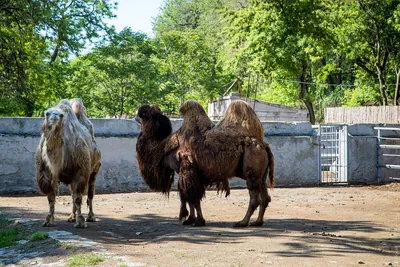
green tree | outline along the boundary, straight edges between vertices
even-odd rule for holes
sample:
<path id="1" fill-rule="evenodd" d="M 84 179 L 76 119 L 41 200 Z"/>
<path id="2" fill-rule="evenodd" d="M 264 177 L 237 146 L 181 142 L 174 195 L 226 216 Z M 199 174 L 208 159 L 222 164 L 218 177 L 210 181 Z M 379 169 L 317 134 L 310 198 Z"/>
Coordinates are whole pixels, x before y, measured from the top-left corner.
<path id="1" fill-rule="evenodd" d="M 387 105 L 390 98 L 394 99 L 393 104 L 397 104 L 397 95 L 394 89 L 390 90 L 388 83 L 395 82 L 395 75 L 389 72 L 391 65 L 397 67 L 396 60 L 398 63 L 398 48 L 400 44 L 400 34 L 396 26 L 397 17 L 400 1 L 394 0 L 375 1 L 371 0 L 359 0 L 355 1 L 345 1 L 335 4 L 343 22 L 341 27 L 337 28 L 338 40 L 342 49 L 349 59 L 353 59 L 359 72 L 357 77 L 359 83 L 370 84 L 379 83 L 379 87 L 380 101 L 382 105 Z"/>
<path id="2" fill-rule="evenodd" d="M 113 35 L 109 42 L 101 46 L 95 48 L 92 52 L 77 59 L 73 62 L 72 66 L 74 70 L 70 80 L 69 88 L 72 95 L 80 96 L 87 104 L 89 112 L 93 115 L 98 116 L 104 116 L 108 115 L 119 116 L 128 113 L 134 113 L 140 104 L 152 101 L 161 97 L 162 93 L 159 89 L 158 69 L 156 63 L 156 56 L 152 41 L 145 34 L 132 32 L 129 27 L 117 34 Z"/>
<path id="3" fill-rule="evenodd" d="M 327 12 L 326 8 L 322 3 L 310 0 L 294 1 L 280 1 L 276 0 L 262 1 L 254 0 L 246 7 L 235 10 L 226 10 L 225 14 L 229 27 L 227 32 L 229 40 L 235 56 L 236 65 L 243 68 L 252 70 L 273 79 L 284 79 L 298 81 L 298 99 L 303 102 L 309 111 L 311 123 L 315 123 L 314 101 L 319 94 L 317 86 L 313 85 L 317 77 L 318 69 L 327 64 L 321 64 L 332 42 L 332 38 L 324 20 Z"/>
<path id="4" fill-rule="evenodd" d="M 219 29 L 221 28 L 219 10 L 223 5 L 223 1 L 213 1 L 201 0 L 197 1 L 189 0 L 167 0 L 160 15 L 156 19 L 154 28 L 156 35 L 156 41 L 159 45 L 158 50 L 158 54 L 160 70 L 162 74 L 163 86 L 169 93 L 166 101 L 172 102 L 176 106 L 189 98 L 194 98 L 199 101 L 204 105 L 210 100 L 221 95 L 226 90 L 225 85 L 233 80 L 233 76 L 229 71 L 225 71 L 222 67 L 220 54 L 223 40 Z"/>
<path id="5" fill-rule="evenodd" d="M 88 41 L 95 40 L 101 33 L 110 30 L 104 23 L 104 19 L 113 16 L 112 11 L 115 4 L 107 0 L 85 0 L 57 1 L 53 0 L 47 1 L 33 0 L 29 1 L 19 0 L 2 0 L 0 4 L 0 38 L 1 42 L 0 49 L 0 102 L 4 104 L 0 110 L 1 114 L 30 116 L 38 114 L 38 109 L 42 109 L 41 105 L 51 99 L 62 97 L 65 92 L 64 85 L 67 72 L 68 60 L 71 53 L 79 53 Z M 55 61 L 62 55 L 61 60 Z"/>

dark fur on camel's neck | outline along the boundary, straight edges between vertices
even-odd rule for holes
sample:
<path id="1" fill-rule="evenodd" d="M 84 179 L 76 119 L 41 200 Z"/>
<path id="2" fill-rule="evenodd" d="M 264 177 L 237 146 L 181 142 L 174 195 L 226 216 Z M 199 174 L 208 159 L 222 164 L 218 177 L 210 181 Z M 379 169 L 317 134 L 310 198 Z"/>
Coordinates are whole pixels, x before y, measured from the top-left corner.
<path id="1" fill-rule="evenodd" d="M 136 154 L 140 172 L 146 184 L 154 191 L 168 194 L 174 180 L 174 171 L 171 167 L 168 161 L 169 157 L 168 154 L 171 153 L 166 147 L 172 132 L 172 127 L 169 118 L 162 114 L 158 107 L 147 105 L 142 105 L 138 111 L 137 117 L 139 118 L 141 126 L 141 131 L 136 146 Z"/>

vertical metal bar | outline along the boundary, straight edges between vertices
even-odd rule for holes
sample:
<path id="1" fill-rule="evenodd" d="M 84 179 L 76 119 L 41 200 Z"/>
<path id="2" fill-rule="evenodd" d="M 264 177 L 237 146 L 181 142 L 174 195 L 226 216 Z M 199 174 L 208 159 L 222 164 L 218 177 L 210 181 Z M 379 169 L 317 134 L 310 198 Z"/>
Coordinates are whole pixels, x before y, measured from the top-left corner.
<path id="1" fill-rule="evenodd" d="M 317 160 L 318 168 L 318 184 L 320 185 L 322 181 L 320 180 L 322 179 L 321 176 L 322 171 L 321 158 L 322 149 L 321 148 L 322 144 L 321 131 L 321 123 L 318 127 L 318 134 L 317 138 L 318 146 L 318 156 Z"/>
<path id="2" fill-rule="evenodd" d="M 335 164 L 337 163 L 336 156 L 337 151 L 336 142 L 336 127 L 334 126 L 333 125 L 330 129 L 331 144 L 332 149 L 331 150 L 331 165 L 335 171 L 335 174 L 331 176 L 330 182 L 332 182 L 336 181 L 336 178 L 337 166 L 334 166 L 334 162 Z"/>
<path id="3" fill-rule="evenodd" d="M 322 144 L 322 148 L 321 155 L 325 154 L 326 150 L 324 149 L 326 149 L 325 145 L 326 133 L 326 126 L 324 126 L 323 125 L 322 130 L 323 135 L 321 136 L 322 140 L 321 142 Z M 325 182 L 325 172 L 324 174 L 325 167 L 324 167 L 320 170 L 322 171 L 322 175 L 321 182 Z M 324 156 L 322 159 L 322 163 L 324 164 L 326 160 Z"/>
<path id="4" fill-rule="evenodd" d="M 341 182 L 345 182 L 345 170 L 346 170 L 344 158 L 345 156 L 345 142 L 344 144 L 345 127 L 343 124 L 341 127 L 340 145 L 340 156 L 341 162 L 340 160 L 341 168 Z"/>
<path id="5" fill-rule="evenodd" d="M 346 151 L 345 152 L 345 162 L 346 166 L 345 173 L 345 180 L 346 184 L 348 182 L 349 174 L 349 140 L 348 127 L 346 124 L 345 129 L 346 129 L 345 134 L 345 146 L 344 146 Z"/>
<path id="6" fill-rule="evenodd" d="M 380 181 L 381 172 L 380 165 L 381 164 L 380 157 L 381 151 L 380 147 L 381 141 L 381 131 L 382 130 L 378 129 L 377 147 L 377 182 L 379 185 Z"/>
<path id="7" fill-rule="evenodd" d="M 336 175 L 335 182 L 341 181 L 340 180 L 341 175 L 340 173 L 341 169 L 340 162 L 340 139 L 339 141 L 340 135 L 340 128 L 341 127 L 337 126 L 335 128 L 335 158 L 337 174 Z"/>
<path id="8" fill-rule="evenodd" d="M 338 167 L 338 172 L 339 170 L 337 182 L 341 182 L 343 177 L 342 173 L 343 169 L 342 162 L 342 135 L 343 129 L 342 131 L 343 126 L 339 126 L 337 129 L 337 137 L 338 151 L 337 155 Z"/>

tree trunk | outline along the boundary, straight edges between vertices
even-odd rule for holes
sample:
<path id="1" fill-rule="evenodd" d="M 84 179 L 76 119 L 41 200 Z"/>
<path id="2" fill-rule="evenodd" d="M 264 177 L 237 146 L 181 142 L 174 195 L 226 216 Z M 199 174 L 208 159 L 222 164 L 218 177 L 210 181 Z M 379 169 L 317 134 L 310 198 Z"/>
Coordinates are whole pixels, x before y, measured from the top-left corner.
<path id="1" fill-rule="evenodd" d="M 54 51 L 53 52 L 51 56 L 50 64 L 54 62 L 55 62 L 56 59 L 58 55 L 60 47 L 60 43 L 59 45 L 58 41 Z"/>
<path id="2" fill-rule="evenodd" d="M 315 124 L 315 115 L 312 102 L 308 99 L 307 94 L 308 96 L 308 84 L 300 83 L 301 91 L 299 97 L 303 102 L 306 106 L 309 113 L 309 117 L 310 121 L 311 124 Z"/>
<path id="3" fill-rule="evenodd" d="M 315 124 L 315 115 L 312 102 L 309 100 L 308 95 L 308 88 L 309 84 L 307 84 L 308 78 L 307 80 L 308 72 L 307 74 L 308 69 L 308 65 L 307 64 L 303 62 L 303 66 L 302 73 L 299 79 L 300 81 L 300 88 L 299 99 L 303 101 L 307 108 L 309 112 L 309 116 L 310 122 L 311 124 Z"/>
<path id="4" fill-rule="evenodd" d="M 380 67 L 378 66 L 376 66 L 378 74 L 378 78 L 380 87 L 380 91 L 382 103 L 383 106 L 386 106 L 387 104 L 386 88 L 385 79 L 384 79 L 382 71 Z"/>
<path id="5" fill-rule="evenodd" d="M 400 68 L 398 71 L 396 67 L 395 68 L 396 78 L 395 93 L 393 101 L 393 105 L 396 106 L 397 106 L 398 102 L 399 92 L 399 88 L 400 72 Z"/>
<path id="6" fill-rule="evenodd" d="M 328 74 L 326 78 L 326 81 L 328 85 L 328 92 L 333 92 L 335 90 L 335 86 L 333 84 L 335 83 L 332 75 L 330 74 Z M 326 66 L 326 59 L 324 58 L 322 58 L 321 61 L 322 66 Z"/>
<path id="7" fill-rule="evenodd" d="M 309 114 L 310 118 L 309 116 L 310 123 L 314 125 L 315 123 L 315 114 L 312 103 L 308 99 L 304 99 L 303 101 L 307 108 L 309 112 Z"/>
<path id="8" fill-rule="evenodd" d="M 337 72 L 336 77 L 336 83 L 338 84 L 342 84 L 342 75 L 341 66 L 342 60 L 340 54 L 337 54 L 336 57 L 336 65 L 337 67 L 340 71 Z"/>

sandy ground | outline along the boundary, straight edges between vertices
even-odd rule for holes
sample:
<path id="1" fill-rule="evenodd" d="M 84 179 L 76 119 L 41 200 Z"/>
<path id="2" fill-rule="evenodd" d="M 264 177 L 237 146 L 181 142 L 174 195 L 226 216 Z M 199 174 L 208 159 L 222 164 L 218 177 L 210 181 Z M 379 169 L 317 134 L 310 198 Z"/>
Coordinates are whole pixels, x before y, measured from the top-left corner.
<path id="1" fill-rule="evenodd" d="M 95 195 L 95 211 L 98 222 L 88 223 L 87 229 L 75 229 L 71 223 L 66 222 L 71 209 L 71 200 L 69 196 L 58 196 L 56 207 L 56 227 L 42 228 L 41 224 L 47 213 L 47 199 L 43 196 L 0 196 L 0 209 L 5 217 L 31 220 L 31 229 L 43 231 L 63 230 L 87 239 L 102 247 L 110 256 L 99 266 L 353 266 L 357 265 L 378 266 L 400 266 L 400 183 L 381 186 L 347 187 L 291 188 L 277 188 L 272 191 L 272 201 L 266 213 L 264 227 L 232 228 L 233 223 L 244 216 L 248 203 L 248 194 L 246 189 L 232 190 L 229 198 L 217 196 L 215 191 L 208 191 L 202 205 L 206 223 L 205 227 L 184 226 L 178 221 L 179 201 L 177 193 L 172 191 L 169 198 L 155 193 L 132 193 Z M 42 249 L 49 250 L 44 256 L 44 262 L 55 266 L 66 265 L 69 256 L 44 244 Z M 20 265 L 35 266 L 35 262 L 10 260 L 3 256 L 3 263 L 13 263 Z M 85 216 L 87 212 L 86 206 L 84 212 Z"/>

